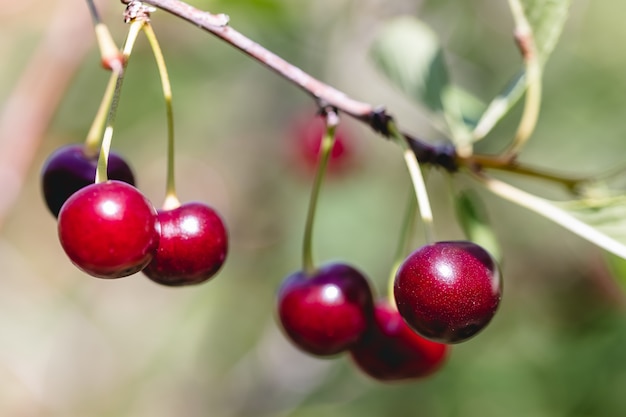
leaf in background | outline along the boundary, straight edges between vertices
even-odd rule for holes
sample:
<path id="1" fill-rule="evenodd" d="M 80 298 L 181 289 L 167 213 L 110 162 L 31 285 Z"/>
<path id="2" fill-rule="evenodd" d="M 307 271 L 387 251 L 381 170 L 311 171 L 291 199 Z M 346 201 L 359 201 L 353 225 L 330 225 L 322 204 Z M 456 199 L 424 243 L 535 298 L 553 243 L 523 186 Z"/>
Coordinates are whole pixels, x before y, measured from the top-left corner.
<path id="1" fill-rule="evenodd" d="M 436 111 L 443 111 L 443 91 L 448 85 L 449 79 L 442 52 L 437 35 L 425 24 L 417 19 L 408 16 L 404 16 L 386 22 L 373 44 L 370 51 L 375 62 L 385 75 L 403 91 L 418 102 L 424 104 L 429 108 Z"/>
<path id="2" fill-rule="evenodd" d="M 544 65 L 554 48 L 559 38 L 567 18 L 571 0 L 510 0 L 516 23 L 519 28 L 520 21 L 528 23 L 533 33 L 535 45 L 541 64 Z M 475 140 L 481 139 L 489 133 L 498 122 L 515 104 L 521 97 L 525 89 L 525 82 L 524 71 L 515 76 L 511 82 L 503 92 L 494 98 L 480 120 L 473 134 Z M 523 15 L 517 15 L 515 10 L 521 8 Z"/>
<path id="3" fill-rule="evenodd" d="M 484 204 L 477 193 L 470 190 L 466 190 L 461 192 L 455 196 L 455 210 L 458 221 L 468 239 L 484 248 L 499 262 L 502 260 L 500 247 L 498 243 L 497 238 L 489 223 L 486 209 Z"/>
<path id="4" fill-rule="evenodd" d="M 437 35 L 426 24 L 415 18 L 408 16 L 403 16 L 386 22 L 373 43 L 370 52 L 376 64 L 386 77 L 417 103 L 421 103 L 434 112 L 442 114 L 450 129 L 450 133 L 456 145 L 471 143 L 471 132 L 479 115 L 476 114 L 476 105 L 483 111 L 485 105 L 470 93 L 450 84 L 449 76 Z M 469 125 L 464 122 L 469 118 L 475 119 Z"/>
<path id="5" fill-rule="evenodd" d="M 610 271 L 612 275 L 626 292 L 626 259 L 621 258 L 612 254 L 613 253 L 608 253 L 605 257 L 606 262 Z"/>

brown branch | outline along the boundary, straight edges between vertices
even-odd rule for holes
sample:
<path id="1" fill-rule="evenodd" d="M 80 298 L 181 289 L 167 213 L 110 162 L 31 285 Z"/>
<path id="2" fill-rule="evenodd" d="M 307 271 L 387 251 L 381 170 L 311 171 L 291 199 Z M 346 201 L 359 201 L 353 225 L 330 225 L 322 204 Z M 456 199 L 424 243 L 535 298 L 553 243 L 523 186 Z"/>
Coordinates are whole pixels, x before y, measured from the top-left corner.
<path id="1" fill-rule="evenodd" d="M 334 107 L 351 116 L 363 120 L 368 120 L 376 110 L 372 105 L 352 99 L 342 92 L 316 79 L 245 36 L 227 24 L 228 18 L 224 15 L 215 15 L 195 8 L 178 0 L 146 0 L 142 2 L 155 6 L 183 19 L 213 34 L 269 68 L 296 85 L 315 98 L 318 102 Z"/>
<path id="2" fill-rule="evenodd" d="M 353 99 L 346 94 L 320 81 L 247 37 L 228 25 L 228 16 L 221 14 L 213 14 L 195 8 L 179 0 L 141 0 L 146 3 L 168 12 L 199 27 L 216 36 L 291 82 L 313 97 L 320 108 L 330 106 L 350 116 L 367 124 L 375 131 L 389 137 L 388 124 L 392 118 L 382 106 L 376 106 Z M 438 165 L 450 171 L 457 170 L 454 148 L 449 146 L 433 146 L 424 141 L 409 134 L 402 133 L 406 137 L 420 162 Z"/>

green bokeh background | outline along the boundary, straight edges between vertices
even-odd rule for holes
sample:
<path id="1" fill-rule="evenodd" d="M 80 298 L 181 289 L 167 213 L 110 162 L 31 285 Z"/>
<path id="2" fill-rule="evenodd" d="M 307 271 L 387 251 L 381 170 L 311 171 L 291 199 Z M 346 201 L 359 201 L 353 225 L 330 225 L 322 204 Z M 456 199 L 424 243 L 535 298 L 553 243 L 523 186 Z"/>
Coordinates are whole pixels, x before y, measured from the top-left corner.
<path id="1" fill-rule="evenodd" d="M 95 45 L 80 67 L 52 121 L 18 201 L 0 234 L 0 416 L 214 417 L 247 416 L 349 416 L 580 417 L 626 415 L 626 325 L 623 293 L 595 247 L 531 213 L 482 192 L 504 253 L 505 294 L 500 311 L 483 334 L 454 349 L 447 365 L 433 378 L 408 384 L 384 385 L 364 377 L 345 357 L 322 361 L 300 353 L 284 339 L 274 320 L 274 294 L 282 278 L 300 266 L 300 248 L 311 178 L 293 165 L 286 152 L 294 138 L 287 133 L 294 120 L 314 111 L 311 99 L 281 78 L 206 33 L 160 11 L 152 19 L 165 55 L 173 84 L 177 142 L 177 176 L 181 200 L 202 200 L 218 208 L 229 225 L 231 244 L 228 262 L 217 277 L 200 287 L 175 289 L 158 286 L 139 275 L 114 281 L 89 278 L 70 264 L 57 241 L 55 221 L 46 210 L 40 196 L 39 170 L 48 153 L 63 144 L 84 139 L 109 75 L 100 68 Z M 512 19 L 505 2 L 330 0 L 306 3 L 281 0 L 195 1 L 194 6 L 231 15 L 231 25 L 306 71 L 362 101 L 385 104 L 403 127 L 433 141 L 443 139 L 430 125 L 427 111 L 409 102 L 377 73 L 367 56 L 367 48 L 384 19 L 404 13 L 421 17 L 441 36 L 454 80 L 488 102 L 522 65 L 512 37 Z M 626 55 L 619 46 L 626 37 L 626 2 L 573 1 L 570 19 L 545 71 L 543 108 L 536 132 L 520 158 L 529 163 L 576 174 L 597 172 L 623 163 L 626 132 Z M 330 178 L 322 192 L 315 238 L 316 258 L 321 262 L 343 259 L 365 271 L 383 297 L 410 182 L 399 150 L 364 127 L 345 119 L 355 141 L 357 162 L 351 172 Z M 128 157 L 137 173 L 139 187 L 158 205 L 164 193 L 166 124 L 158 74 L 146 41 L 141 38 L 132 57 L 123 89 L 113 147 Z M 0 100 L 7 98 L 44 29 L 54 1 L 41 8 L 34 2 L 24 2 L 22 7 L 0 14 Z M 428 179 L 440 239 L 461 238 L 444 174 L 436 173 Z M 477 148 L 485 153 L 501 150 L 514 133 L 519 116 L 519 105 Z M 103 14 L 119 44 L 124 37 L 120 3 L 112 0 Z M 532 182 L 515 183 L 545 195 L 561 195 L 559 191 Z M 89 19 L 85 5 L 76 0 L 76 18 Z"/>

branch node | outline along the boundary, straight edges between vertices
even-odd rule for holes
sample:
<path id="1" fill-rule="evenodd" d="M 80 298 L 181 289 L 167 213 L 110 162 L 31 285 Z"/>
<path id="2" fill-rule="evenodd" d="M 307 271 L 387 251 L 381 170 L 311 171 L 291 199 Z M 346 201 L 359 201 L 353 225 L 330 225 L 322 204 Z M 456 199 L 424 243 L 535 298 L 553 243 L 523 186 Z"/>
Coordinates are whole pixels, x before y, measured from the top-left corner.
<path id="1" fill-rule="evenodd" d="M 389 139 L 390 133 L 388 124 L 394 119 L 386 111 L 384 107 L 380 106 L 373 109 L 366 117 L 369 124 L 374 131 L 381 134 Z"/>

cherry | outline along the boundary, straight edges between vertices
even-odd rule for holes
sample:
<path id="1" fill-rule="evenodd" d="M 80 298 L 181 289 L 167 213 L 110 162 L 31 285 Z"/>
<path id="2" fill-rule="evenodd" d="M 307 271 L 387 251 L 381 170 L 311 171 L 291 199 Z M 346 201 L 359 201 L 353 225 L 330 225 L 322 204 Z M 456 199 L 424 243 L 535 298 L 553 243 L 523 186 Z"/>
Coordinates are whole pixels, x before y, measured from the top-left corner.
<path id="1" fill-rule="evenodd" d="M 98 155 L 92 156 L 86 155 L 84 145 L 73 144 L 61 147 L 51 154 L 45 162 L 42 168 L 42 189 L 47 206 L 56 218 L 64 202 L 73 194 L 80 189 L 94 182 L 97 165 Z M 134 185 L 135 179 L 131 169 L 122 157 L 112 151 L 109 155 L 107 170 L 108 178 L 125 182 Z"/>
<path id="2" fill-rule="evenodd" d="M 226 258 L 228 247 L 227 231 L 222 220 L 215 210 L 205 204 L 195 202 L 182 205 L 172 210 L 158 211 L 158 218 L 160 225 L 160 235 L 159 246 L 153 259 L 143 271 L 150 279 L 158 283 L 169 286 L 181 286 L 201 283 L 209 279 L 220 269 Z"/>
<path id="3" fill-rule="evenodd" d="M 289 131 L 288 135 L 291 158 L 297 167 L 308 173 L 314 172 L 317 166 L 321 149 L 321 143 L 326 127 L 325 122 L 323 117 L 308 117 L 298 118 Z M 335 137 L 335 141 L 328 162 L 328 173 L 332 175 L 341 173 L 347 170 L 347 168 L 353 164 L 354 151 L 350 137 L 346 130 L 340 125 L 337 129 Z"/>
<path id="4" fill-rule="evenodd" d="M 415 379 L 431 375 L 441 367 L 447 357 L 449 346 L 426 339 L 414 332 L 405 322 L 396 309 L 389 305 L 386 300 L 378 300 L 375 306 L 374 319 L 363 339 L 350 350 L 351 357 L 357 366 L 366 374 L 378 380 L 385 381 L 395 381 Z"/>
<path id="5" fill-rule="evenodd" d="M 347 350 L 359 340 L 371 319 L 373 304 L 372 294 L 367 279 L 357 270 L 349 265 L 338 263 L 332 263 L 323 266 L 310 276 L 302 271 L 293 273 L 284 280 L 278 292 L 278 317 L 286 334 L 299 348 L 311 354 L 321 356 L 331 356 Z"/>
<path id="6" fill-rule="evenodd" d="M 501 277 L 495 261 L 485 249 L 471 242 L 465 241 L 443 241 L 423 246 L 408 256 L 398 270 L 394 285 L 394 294 L 399 312 L 409 325 L 424 337 L 444 343 L 457 343 L 469 339 L 485 327 L 490 321 L 498 308 L 501 297 Z"/>
<path id="7" fill-rule="evenodd" d="M 156 211 L 150 202 L 134 187 L 123 182 L 111 180 L 105 182 L 89 185 L 79 190 L 68 199 L 60 210 L 58 224 L 59 239 L 63 248 L 70 259 L 77 267 L 94 276 L 104 278 L 116 278 L 130 275 L 144 268 L 151 260 L 157 248 L 159 239 L 159 227 Z"/>

